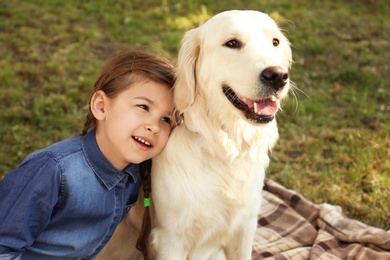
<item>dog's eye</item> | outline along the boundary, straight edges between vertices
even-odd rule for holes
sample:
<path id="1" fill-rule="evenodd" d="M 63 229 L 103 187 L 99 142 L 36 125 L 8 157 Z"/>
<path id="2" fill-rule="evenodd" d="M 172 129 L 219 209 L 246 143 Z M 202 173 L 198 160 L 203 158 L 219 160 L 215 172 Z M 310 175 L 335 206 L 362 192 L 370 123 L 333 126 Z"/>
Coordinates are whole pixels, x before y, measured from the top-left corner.
<path id="1" fill-rule="evenodd" d="M 274 38 L 273 41 L 273 46 L 277 47 L 280 43 L 278 39 L 276 38 Z"/>
<path id="2" fill-rule="evenodd" d="M 231 48 L 237 49 L 241 48 L 241 44 L 238 40 L 234 39 L 233 39 L 231 40 L 230 40 L 227 42 L 225 44 L 226 47 Z"/>

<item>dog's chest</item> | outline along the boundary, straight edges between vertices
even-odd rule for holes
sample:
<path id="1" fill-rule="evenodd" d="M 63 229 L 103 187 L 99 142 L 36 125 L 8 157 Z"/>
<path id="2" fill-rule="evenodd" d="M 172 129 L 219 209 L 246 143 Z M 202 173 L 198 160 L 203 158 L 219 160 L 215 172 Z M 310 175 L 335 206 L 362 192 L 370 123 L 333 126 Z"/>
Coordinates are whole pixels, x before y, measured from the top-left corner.
<path id="1" fill-rule="evenodd" d="M 215 149 L 210 153 L 203 142 L 198 142 L 196 134 L 190 138 L 180 138 L 180 129 L 177 129 L 166 149 L 166 152 L 154 159 L 153 164 L 158 171 L 152 176 L 153 186 L 153 193 L 159 195 L 154 197 L 159 226 L 164 226 L 168 230 L 174 230 L 194 243 L 209 244 L 213 240 L 220 245 L 221 241 L 229 238 L 243 225 L 247 224 L 249 219 L 257 215 L 260 208 L 261 198 L 261 189 L 263 184 L 264 172 L 263 162 L 256 161 L 248 155 L 241 155 L 235 158 L 227 158 L 226 151 Z M 176 151 L 180 146 L 180 152 Z"/>
<path id="2" fill-rule="evenodd" d="M 196 237 L 200 240 L 205 239 L 202 243 L 209 244 L 215 239 L 215 243 L 221 243 L 221 240 L 229 240 L 237 230 L 246 225 L 251 216 L 257 215 L 260 209 L 261 199 L 261 190 L 264 174 L 262 169 L 256 169 L 248 165 L 240 165 L 218 166 L 219 175 L 214 172 L 218 169 L 206 165 L 202 170 L 207 175 L 202 182 L 198 179 L 194 178 L 188 195 L 193 197 L 187 205 L 186 216 L 189 218 L 187 223 L 190 227 L 187 231 L 192 237 Z"/>
<path id="3" fill-rule="evenodd" d="M 241 218 L 259 205 L 260 193 L 263 181 L 264 173 L 263 169 L 247 162 L 238 163 L 220 164 L 216 163 L 217 160 L 209 160 L 202 165 L 197 169 L 202 173 L 200 179 L 197 172 L 187 175 L 191 180 L 191 185 L 187 187 L 186 196 L 192 196 L 193 200 L 188 206 L 193 213 L 194 219 L 199 219 L 202 221 L 209 220 L 211 223 L 216 221 L 230 225 L 237 220 L 234 219 Z"/>

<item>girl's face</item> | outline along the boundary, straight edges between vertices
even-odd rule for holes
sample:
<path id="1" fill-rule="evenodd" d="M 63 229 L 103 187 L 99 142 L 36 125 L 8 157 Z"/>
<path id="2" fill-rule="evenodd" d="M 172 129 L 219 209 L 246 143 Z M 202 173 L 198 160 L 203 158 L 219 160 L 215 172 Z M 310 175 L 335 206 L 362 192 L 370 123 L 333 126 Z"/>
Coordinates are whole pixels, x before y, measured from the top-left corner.
<path id="1" fill-rule="evenodd" d="M 144 80 L 136 83 L 112 99 L 108 98 L 102 90 L 95 93 L 91 101 L 91 108 L 94 104 L 98 110 L 97 115 L 94 113 L 97 120 L 96 136 L 99 147 L 105 157 L 116 169 L 121 170 L 131 163 L 138 164 L 159 154 L 165 146 L 171 132 L 173 117 L 173 95 L 168 86 L 158 82 Z"/>

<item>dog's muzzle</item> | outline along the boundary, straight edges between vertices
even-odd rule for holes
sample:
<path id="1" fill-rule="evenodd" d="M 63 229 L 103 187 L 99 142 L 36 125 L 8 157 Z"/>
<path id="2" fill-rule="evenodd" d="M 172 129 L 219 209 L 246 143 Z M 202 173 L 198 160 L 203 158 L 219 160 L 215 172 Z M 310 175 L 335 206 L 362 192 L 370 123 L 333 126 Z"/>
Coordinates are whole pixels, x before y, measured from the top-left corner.
<path id="1" fill-rule="evenodd" d="M 263 85 L 269 90 L 266 91 L 268 97 L 263 99 L 255 100 L 250 99 L 242 97 L 235 93 L 232 88 L 226 85 L 222 87 L 224 93 L 228 100 L 232 103 L 234 107 L 244 112 L 245 117 L 249 120 L 255 123 L 269 123 L 274 119 L 277 112 L 279 108 L 279 103 L 276 97 L 279 91 L 287 84 L 289 77 L 288 73 L 283 68 L 274 66 L 276 67 L 270 67 L 263 70 L 260 75 L 260 80 Z"/>
<path id="2" fill-rule="evenodd" d="M 223 86 L 223 91 L 228 100 L 232 103 L 234 107 L 244 112 L 245 117 L 249 120 L 255 123 L 268 123 L 273 120 L 278 109 L 278 104 L 275 97 L 264 99 L 258 100 L 256 101 L 239 97 L 236 94 L 231 88 L 227 86 Z"/>

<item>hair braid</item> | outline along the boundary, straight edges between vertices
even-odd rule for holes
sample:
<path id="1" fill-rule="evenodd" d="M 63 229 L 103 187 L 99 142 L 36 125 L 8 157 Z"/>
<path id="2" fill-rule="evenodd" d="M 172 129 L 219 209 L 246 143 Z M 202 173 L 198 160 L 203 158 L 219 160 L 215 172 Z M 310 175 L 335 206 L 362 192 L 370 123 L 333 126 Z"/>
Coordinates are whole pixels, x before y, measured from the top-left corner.
<path id="1" fill-rule="evenodd" d="M 145 260 L 149 260 L 151 258 L 149 257 L 148 244 L 149 237 L 151 230 L 151 221 L 149 205 L 145 205 L 145 207 L 142 225 L 141 231 L 136 244 L 137 249 L 141 251 Z M 150 159 L 145 161 L 140 164 L 140 171 L 142 179 L 143 188 L 144 194 L 144 198 L 150 199 L 151 185 L 151 174 L 152 160 Z"/>
<path id="2" fill-rule="evenodd" d="M 85 120 L 83 129 L 81 133 L 82 136 L 86 135 L 89 129 L 93 127 L 95 124 L 96 119 L 94 117 L 91 111 L 89 111 L 89 113 L 87 115 Z"/>

